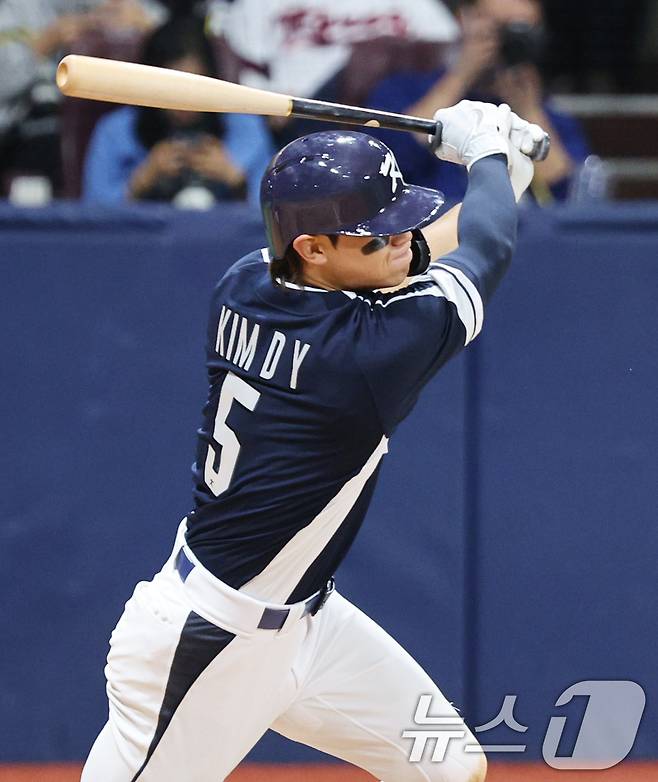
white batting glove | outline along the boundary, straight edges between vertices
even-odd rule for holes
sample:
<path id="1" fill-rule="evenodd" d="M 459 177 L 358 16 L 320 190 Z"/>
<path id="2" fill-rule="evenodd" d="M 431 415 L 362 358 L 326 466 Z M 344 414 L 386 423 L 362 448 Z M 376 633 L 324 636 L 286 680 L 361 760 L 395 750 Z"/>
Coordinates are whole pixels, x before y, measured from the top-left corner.
<path id="1" fill-rule="evenodd" d="M 435 153 L 440 159 L 466 166 L 468 170 L 476 162 L 484 157 L 495 154 L 508 154 L 511 128 L 511 112 L 507 106 L 508 117 L 503 116 L 496 105 L 474 101 L 463 100 L 455 106 L 438 110 L 434 115 L 434 119 L 441 122 L 443 127 L 440 145 L 436 148 Z M 432 144 L 433 139 L 430 135 L 429 140 Z"/>
<path id="2" fill-rule="evenodd" d="M 534 176 L 534 166 L 532 161 L 529 157 L 518 150 L 515 146 L 511 144 L 508 159 L 509 162 L 508 167 L 511 184 L 513 189 L 516 202 L 518 203 L 524 193 L 530 185 Z"/>
<path id="3" fill-rule="evenodd" d="M 508 156 L 510 178 L 516 201 L 518 202 L 531 183 L 534 176 L 534 165 L 529 156 L 543 158 L 543 145 L 548 144 L 548 136 L 540 126 L 527 122 L 502 105 L 498 108 L 501 113 L 501 120 L 509 121 L 510 154 Z"/>
<path id="4" fill-rule="evenodd" d="M 539 125 L 527 122 L 513 112 L 511 114 L 511 131 L 509 137 L 512 145 L 521 152 L 535 160 L 544 160 L 548 152 L 549 136 Z"/>

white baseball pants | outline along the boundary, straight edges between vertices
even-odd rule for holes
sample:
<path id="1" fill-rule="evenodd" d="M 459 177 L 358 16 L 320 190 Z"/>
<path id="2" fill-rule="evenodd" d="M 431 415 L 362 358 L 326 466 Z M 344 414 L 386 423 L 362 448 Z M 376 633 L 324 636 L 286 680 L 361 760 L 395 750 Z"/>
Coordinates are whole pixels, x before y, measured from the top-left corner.
<path id="1" fill-rule="evenodd" d="M 455 718 L 459 716 L 421 667 L 381 628 L 336 592 L 316 615 L 304 614 L 304 604 L 273 607 L 227 587 L 199 565 L 187 547 L 185 551 L 194 568 L 182 578 L 174 563 L 183 542 L 181 527 L 172 556 L 152 581 L 138 584 L 111 638 L 106 672 L 110 719 L 98 737 L 83 770 L 82 782 L 216 782 L 224 779 L 269 728 L 293 740 L 308 745 L 359 766 L 385 782 L 479 782 L 484 779 L 486 763 L 474 737 L 462 722 L 464 737 L 451 739 L 443 761 L 432 761 L 433 742 L 428 743 L 421 762 L 409 761 L 413 740 L 402 736 L 403 731 L 416 728 L 413 720 L 420 695 L 432 694 L 432 715 Z M 265 609 L 290 612 L 281 630 L 257 629 Z"/>

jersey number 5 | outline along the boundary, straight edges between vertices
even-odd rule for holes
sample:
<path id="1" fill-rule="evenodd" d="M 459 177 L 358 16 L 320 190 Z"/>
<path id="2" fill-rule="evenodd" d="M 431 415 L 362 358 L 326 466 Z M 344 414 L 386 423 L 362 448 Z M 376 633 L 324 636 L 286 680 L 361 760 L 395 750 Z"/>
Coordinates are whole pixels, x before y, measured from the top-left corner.
<path id="1" fill-rule="evenodd" d="M 229 487 L 240 451 L 240 443 L 234 431 L 227 425 L 226 421 L 234 401 L 238 402 L 250 411 L 254 410 L 260 397 L 260 393 L 242 379 L 232 373 L 228 372 L 222 385 L 215 421 L 213 435 L 213 440 L 221 446 L 221 453 L 218 468 L 214 467 L 217 455 L 213 446 L 209 444 L 205 463 L 204 480 L 213 495 L 217 497 Z"/>

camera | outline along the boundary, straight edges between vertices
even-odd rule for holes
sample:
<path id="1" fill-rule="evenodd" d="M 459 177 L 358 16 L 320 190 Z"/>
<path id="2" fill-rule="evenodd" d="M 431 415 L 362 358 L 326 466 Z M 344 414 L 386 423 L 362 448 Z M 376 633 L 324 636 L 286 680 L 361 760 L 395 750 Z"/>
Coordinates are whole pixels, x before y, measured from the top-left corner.
<path id="1" fill-rule="evenodd" d="M 542 26 L 533 25 L 523 22 L 512 22 L 500 27 L 500 54 L 504 65 L 509 67 L 528 63 L 539 65 L 543 57 L 545 37 Z"/>

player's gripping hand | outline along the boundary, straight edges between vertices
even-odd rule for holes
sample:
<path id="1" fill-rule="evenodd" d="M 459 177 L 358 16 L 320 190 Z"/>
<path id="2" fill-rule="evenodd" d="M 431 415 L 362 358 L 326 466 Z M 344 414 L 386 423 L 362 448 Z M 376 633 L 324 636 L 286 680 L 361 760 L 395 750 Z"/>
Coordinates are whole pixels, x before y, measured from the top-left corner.
<path id="1" fill-rule="evenodd" d="M 474 101 L 462 100 L 458 105 L 436 111 L 433 118 L 442 123 L 441 142 L 434 151 L 440 159 L 466 166 L 468 170 L 477 160 L 493 154 L 504 154 L 509 157 L 509 141 L 511 130 L 511 110 L 506 105 L 506 112 L 502 112 L 493 104 Z M 430 144 L 434 140 L 430 137 Z"/>
<path id="2" fill-rule="evenodd" d="M 548 134 L 538 125 L 527 122 L 514 113 L 510 111 L 510 131 L 509 135 L 510 147 L 510 153 L 508 157 L 510 178 L 517 203 L 532 181 L 534 174 L 534 167 L 533 162 L 544 160 L 548 153 L 550 146 L 550 140 Z M 506 110 L 502 106 L 498 109 L 505 115 Z"/>
<path id="3" fill-rule="evenodd" d="M 521 152 L 536 162 L 544 160 L 547 156 L 550 148 L 550 137 L 539 125 L 531 123 L 523 119 L 513 112 L 511 112 L 511 121 L 510 140 L 512 145 Z"/>

